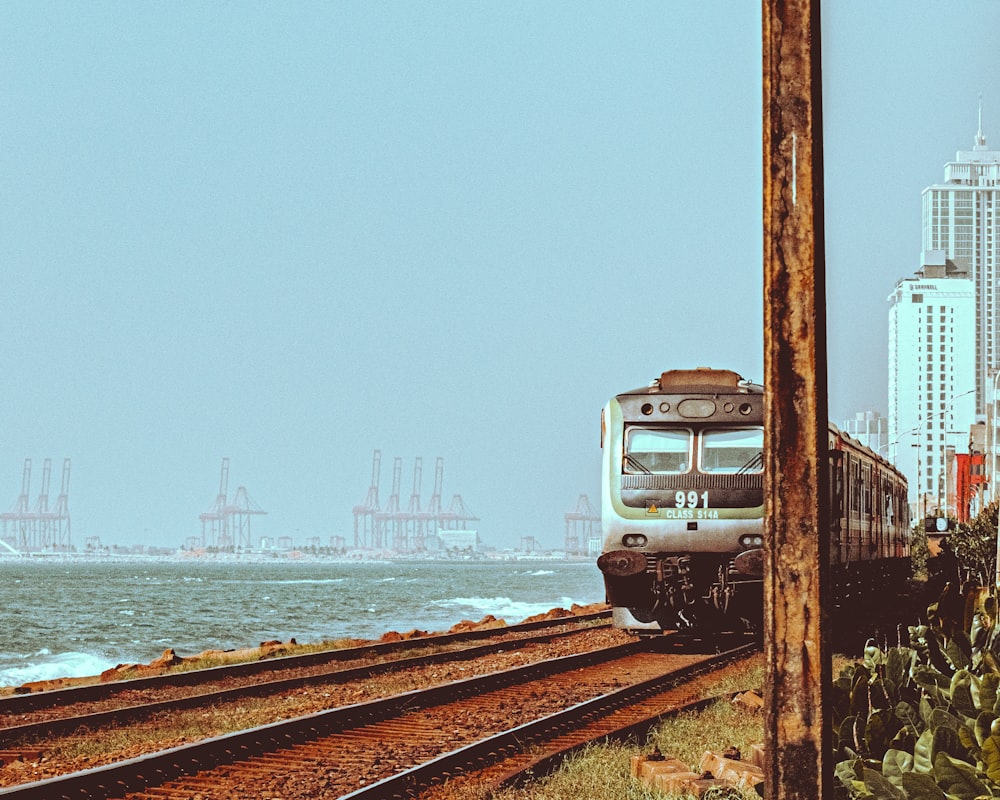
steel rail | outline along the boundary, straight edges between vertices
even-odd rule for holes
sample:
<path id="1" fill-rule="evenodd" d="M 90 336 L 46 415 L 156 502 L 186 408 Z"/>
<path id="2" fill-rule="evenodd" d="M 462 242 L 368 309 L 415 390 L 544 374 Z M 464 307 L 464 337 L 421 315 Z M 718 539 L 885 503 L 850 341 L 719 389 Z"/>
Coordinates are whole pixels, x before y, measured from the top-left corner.
<path id="1" fill-rule="evenodd" d="M 181 698 L 140 704 L 87 714 L 63 717 L 18 725 L 0 727 L 0 739 L 7 744 L 42 737 L 65 735 L 81 728 L 98 729 L 114 724 L 118 725 L 147 718 L 157 713 L 179 711 L 246 698 L 269 696 L 302 688 L 330 683 L 345 683 L 382 674 L 435 664 L 468 661 L 479 657 L 517 649 L 525 645 L 551 641 L 579 635 L 585 630 L 578 629 L 505 640 L 495 643 L 383 662 L 305 676 L 274 680 L 227 689 L 205 692 Z"/>
<path id="2" fill-rule="evenodd" d="M 499 627 L 424 636 L 410 639 L 322 651 L 303 655 L 268 658 L 261 660 L 148 677 L 108 682 L 27 694 L 16 694 L 0 699 L 0 717 L 82 702 L 102 700 L 117 692 L 189 686 L 231 678 L 254 676 L 267 672 L 310 667 L 386 654 L 423 647 L 431 647 L 525 632 L 560 626 L 596 622 L 610 617 L 610 611 L 601 611 L 589 614 L 568 616 L 552 620 L 542 620 Z"/>
<path id="3" fill-rule="evenodd" d="M 387 698 L 327 710 L 181 746 L 112 764 L 0 790 L 0 798 L 7 800 L 95 800 L 121 796 L 183 776 L 243 760 L 367 724 L 389 719 L 402 713 L 473 697 L 488 691 L 507 687 L 561 673 L 650 651 L 649 641 L 635 641 L 624 645 L 559 658 L 400 694 Z"/>
<path id="4" fill-rule="evenodd" d="M 481 768 L 580 728 L 584 725 L 685 683 L 697 676 L 711 671 L 760 651 L 760 644 L 750 643 L 716 655 L 705 661 L 674 670 L 661 676 L 614 691 L 547 716 L 483 739 L 343 796 L 340 800 L 390 800 L 394 798 L 410 798 L 436 784 L 477 767 Z M 651 716 L 645 715 L 626 726 L 620 726 L 596 736 L 584 737 L 535 759 L 500 779 L 498 787 L 511 786 L 523 782 L 528 773 L 538 776 L 554 770 L 566 755 L 600 739 L 627 739 L 651 727 L 668 713 L 677 713 L 679 706 Z M 701 698 L 683 705 L 691 708 L 711 702 L 714 698 Z"/>

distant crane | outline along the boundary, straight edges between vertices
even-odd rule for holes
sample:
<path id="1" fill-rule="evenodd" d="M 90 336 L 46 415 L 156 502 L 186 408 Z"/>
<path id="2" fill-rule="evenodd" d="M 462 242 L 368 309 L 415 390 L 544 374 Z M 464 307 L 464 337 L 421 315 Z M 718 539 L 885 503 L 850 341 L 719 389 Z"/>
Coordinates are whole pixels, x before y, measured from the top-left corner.
<path id="1" fill-rule="evenodd" d="M 48 504 L 48 499 L 52 462 L 50 458 L 46 458 L 43 463 L 42 485 L 29 522 L 33 546 L 40 551 L 45 550 L 52 542 Z"/>
<path id="2" fill-rule="evenodd" d="M 45 551 L 68 552 L 72 550 L 70 519 L 68 507 L 69 459 L 64 460 L 62 491 L 54 509 L 49 508 L 49 494 L 53 459 L 44 459 L 41 487 L 34 507 L 30 507 L 31 458 L 26 458 L 24 464 L 21 493 L 11 510 L 0 514 L 3 531 L 0 539 L 6 548 L 23 552 L 41 552 Z"/>
<path id="3" fill-rule="evenodd" d="M 394 547 L 401 538 L 399 531 L 404 526 L 400 516 L 401 512 L 400 503 L 400 490 L 402 470 L 402 459 L 395 456 L 393 466 L 392 490 L 386 508 L 375 513 L 376 527 L 376 535 L 373 544 L 376 549 Z"/>
<path id="4" fill-rule="evenodd" d="M 564 516 L 566 528 L 564 548 L 566 555 L 582 555 L 590 552 L 591 543 L 595 535 L 594 529 L 601 521 L 600 513 L 591 506 L 588 495 L 581 493 L 575 511 L 567 512 Z M 581 547 L 581 537 L 583 542 Z"/>
<path id="5" fill-rule="evenodd" d="M 437 457 L 435 467 L 434 483 L 431 496 L 426 508 L 417 515 L 422 533 L 415 545 L 416 550 L 422 551 L 426 549 L 426 537 L 436 535 L 439 521 L 443 512 L 442 503 L 443 467 L 444 461 L 442 457 Z"/>
<path id="6" fill-rule="evenodd" d="M 31 471 L 31 458 L 26 458 L 24 463 L 21 493 L 10 511 L 0 514 L 0 519 L 3 525 L 3 538 L 16 549 L 25 552 L 29 552 L 31 548 L 30 535 L 31 524 L 30 519 L 29 498 Z"/>
<path id="7" fill-rule="evenodd" d="M 404 521 L 406 528 L 405 540 L 400 547 L 394 547 L 394 549 L 405 551 L 410 550 L 424 550 L 424 538 L 423 521 L 420 517 L 421 511 L 421 505 L 420 496 L 422 480 L 422 457 L 415 457 L 413 488 Z"/>
<path id="8" fill-rule="evenodd" d="M 245 487 L 241 485 L 238 487 L 236 495 L 232 504 L 226 505 L 226 512 L 233 522 L 232 526 L 237 548 L 251 549 L 251 538 L 250 521 L 252 516 L 268 514 L 250 498 Z"/>
<path id="9" fill-rule="evenodd" d="M 392 491 L 384 508 L 379 505 L 379 473 L 381 450 L 374 450 L 371 484 L 364 502 L 353 507 L 355 548 L 391 549 L 397 552 L 419 552 L 427 549 L 427 538 L 439 530 L 463 530 L 468 523 L 480 519 L 464 505 L 461 495 L 455 494 L 447 511 L 442 506 L 444 459 L 438 456 L 435 466 L 434 488 L 428 505 L 423 508 L 421 499 L 423 458 L 415 457 L 413 488 L 406 510 L 401 509 L 402 459 L 395 456 L 393 464 Z"/>
<path id="10" fill-rule="evenodd" d="M 354 521 L 354 548 L 361 548 L 374 547 L 375 525 L 375 515 L 380 510 L 378 493 L 380 478 L 380 472 L 381 450 L 375 449 L 373 459 L 371 483 L 365 501 L 361 504 L 353 507 Z"/>
<path id="11" fill-rule="evenodd" d="M 212 546 L 222 549 L 241 547 L 249 549 L 251 545 L 250 521 L 252 516 L 263 515 L 267 513 L 251 499 L 244 486 L 239 486 L 232 503 L 228 502 L 229 458 L 225 457 L 222 461 L 220 477 L 219 492 L 211 509 L 199 515 L 202 525 L 202 547 Z"/>
<path id="12" fill-rule="evenodd" d="M 54 543 L 58 548 L 63 549 L 67 552 L 71 550 L 71 520 L 68 505 L 68 497 L 70 478 L 71 462 L 70 458 L 65 458 L 63 465 L 60 492 L 57 499 L 55 508 L 52 513 Z"/>
<path id="13" fill-rule="evenodd" d="M 219 492 L 213 506 L 206 512 L 199 515 L 202 525 L 202 547 L 227 547 L 229 543 L 228 518 L 226 512 L 229 470 L 229 457 L 224 457 L 222 461 Z"/>
<path id="14" fill-rule="evenodd" d="M 445 518 L 455 525 L 455 529 L 459 530 L 467 528 L 467 523 L 480 520 L 471 510 L 466 507 L 460 494 L 454 494 Z"/>

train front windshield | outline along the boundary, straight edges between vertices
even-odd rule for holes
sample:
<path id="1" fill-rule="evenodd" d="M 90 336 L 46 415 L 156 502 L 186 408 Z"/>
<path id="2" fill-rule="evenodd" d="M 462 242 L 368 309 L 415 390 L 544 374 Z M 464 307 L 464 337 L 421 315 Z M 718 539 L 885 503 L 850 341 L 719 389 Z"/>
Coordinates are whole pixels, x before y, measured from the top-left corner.
<path id="1" fill-rule="evenodd" d="M 699 438 L 700 442 L 699 467 L 701 472 L 737 474 L 759 473 L 763 471 L 763 427 L 750 429 L 724 430 L 707 429 L 702 431 Z"/>
<path id="2" fill-rule="evenodd" d="M 763 427 L 737 428 L 706 428 L 699 431 L 673 428 L 665 429 L 631 426 L 626 431 L 623 459 L 623 472 L 627 474 L 681 474 L 691 471 L 694 463 L 693 455 L 697 452 L 697 471 L 712 474 L 755 474 L 763 472 Z"/>

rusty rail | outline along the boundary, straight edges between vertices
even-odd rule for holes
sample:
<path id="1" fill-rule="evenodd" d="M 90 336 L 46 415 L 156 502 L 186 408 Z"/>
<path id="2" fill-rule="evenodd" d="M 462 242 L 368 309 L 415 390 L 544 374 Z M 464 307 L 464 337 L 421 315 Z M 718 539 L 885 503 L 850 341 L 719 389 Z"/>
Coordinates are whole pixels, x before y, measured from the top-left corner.
<path id="1" fill-rule="evenodd" d="M 186 775 L 247 759 L 301 743 L 394 717 L 405 712 L 478 696 L 484 692 L 622 658 L 632 657 L 649 652 L 651 643 L 639 641 L 607 649 L 554 659 L 500 672 L 413 691 L 378 700 L 328 710 L 157 752 L 118 763 L 0 790 L 0 798 L 17 798 L 21 800 L 77 800 L 118 797 Z"/>
<path id="2" fill-rule="evenodd" d="M 608 619 L 611 611 L 600 611 L 594 613 L 453 633 L 437 634 L 390 642 L 385 642 L 321 651 L 303 655 L 278 657 L 156 676 L 92 684 L 0 698 L 0 721 L 6 715 L 15 715 L 47 708 L 105 699 L 117 692 L 192 686 L 233 678 L 254 676 L 291 669 L 320 666 L 345 661 L 388 655 L 398 652 L 426 647 L 439 647 L 461 642 L 501 637 L 567 625 L 581 625 Z"/>
<path id="3" fill-rule="evenodd" d="M 713 671 L 724 665 L 758 652 L 758 644 L 750 643 L 716 655 L 703 662 L 668 672 L 661 676 L 609 693 L 540 719 L 508 730 L 445 754 L 438 758 L 343 796 L 341 800 L 391 800 L 416 796 L 418 792 L 455 775 L 503 760 L 507 755 L 519 753 L 558 738 L 587 724 L 607 717 L 614 712 L 664 693 L 702 674 Z M 662 707 L 654 714 L 637 714 L 627 725 L 615 725 L 596 734 L 577 736 L 573 742 L 532 758 L 529 762 L 505 775 L 499 782 L 500 788 L 524 784 L 527 777 L 538 778 L 556 769 L 568 754 L 596 741 L 622 741 L 643 735 L 666 716 L 684 708 L 693 709 L 712 701 L 715 697 L 694 699 L 680 706 Z"/>
<path id="4" fill-rule="evenodd" d="M 80 715 L 69 716 L 0 728 L 0 735 L 6 743 L 35 740 L 69 734 L 83 726 L 93 731 L 112 726 L 120 726 L 150 717 L 154 714 L 164 712 L 169 713 L 223 703 L 245 698 L 273 696 L 305 687 L 348 682 L 427 665 L 468 661 L 487 655 L 519 649 L 524 645 L 558 640 L 583 634 L 582 629 L 545 633 L 461 649 L 386 661 L 355 667 L 326 671 L 312 675 L 266 681 L 233 688 L 199 693 L 185 697 L 134 705 Z"/>

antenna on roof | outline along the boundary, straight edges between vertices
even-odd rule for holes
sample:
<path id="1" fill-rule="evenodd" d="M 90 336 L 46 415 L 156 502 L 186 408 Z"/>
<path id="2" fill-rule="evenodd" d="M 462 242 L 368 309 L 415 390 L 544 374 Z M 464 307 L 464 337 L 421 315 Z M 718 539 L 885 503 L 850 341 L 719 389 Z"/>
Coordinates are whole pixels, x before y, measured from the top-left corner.
<path id="1" fill-rule="evenodd" d="M 976 146 L 986 146 L 986 141 L 982 131 L 982 94 L 979 94 L 978 113 L 978 129 L 976 137 Z"/>

